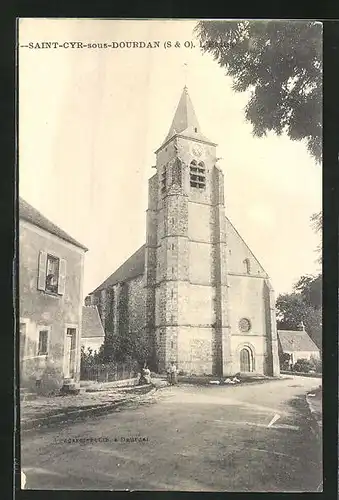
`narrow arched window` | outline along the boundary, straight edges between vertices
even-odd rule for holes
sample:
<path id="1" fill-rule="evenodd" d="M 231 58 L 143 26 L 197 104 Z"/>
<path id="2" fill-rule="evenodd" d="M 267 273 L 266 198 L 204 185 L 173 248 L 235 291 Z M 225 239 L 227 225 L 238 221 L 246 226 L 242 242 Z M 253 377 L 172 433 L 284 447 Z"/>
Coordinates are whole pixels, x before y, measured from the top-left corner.
<path id="1" fill-rule="evenodd" d="M 250 274 L 251 270 L 251 264 L 249 259 L 247 258 L 242 262 L 244 263 L 245 271 L 248 274 Z"/>
<path id="2" fill-rule="evenodd" d="M 173 165 L 172 174 L 172 180 L 174 184 L 176 184 L 181 187 L 182 185 L 182 169 L 180 159 L 179 161 L 178 157 Z"/>
<path id="3" fill-rule="evenodd" d="M 161 180 L 161 193 L 164 193 L 166 191 L 167 181 L 167 177 L 166 164 L 163 168 Z"/>

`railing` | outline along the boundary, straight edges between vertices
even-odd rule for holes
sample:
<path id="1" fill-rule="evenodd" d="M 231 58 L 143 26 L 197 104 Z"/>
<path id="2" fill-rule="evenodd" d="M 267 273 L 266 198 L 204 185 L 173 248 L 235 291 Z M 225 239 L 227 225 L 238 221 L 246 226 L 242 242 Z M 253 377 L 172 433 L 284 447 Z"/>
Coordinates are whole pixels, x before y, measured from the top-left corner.
<path id="1" fill-rule="evenodd" d="M 100 364 L 89 366 L 81 366 L 80 377 L 81 380 L 86 381 L 109 382 L 130 379 L 136 376 L 138 372 L 137 366 L 122 363 L 120 364 L 111 363 L 109 364 Z"/>

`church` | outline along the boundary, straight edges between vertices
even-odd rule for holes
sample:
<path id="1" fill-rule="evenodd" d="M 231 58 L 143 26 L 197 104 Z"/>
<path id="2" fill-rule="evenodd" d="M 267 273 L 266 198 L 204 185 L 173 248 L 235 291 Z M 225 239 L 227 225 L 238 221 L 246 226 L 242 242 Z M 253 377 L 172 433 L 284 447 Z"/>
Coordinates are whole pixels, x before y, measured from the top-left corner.
<path id="1" fill-rule="evenodd" d="M 278 343 L 276 326 L 274 293 L 266 272 L 227 217 L 224 195 L 224 174 L 217 164 L 216 145 L 202 133 L 186 86 L 183 91 L 167 136 L 156 152 L 156 172 L 149 180 L 146 220 L 146 243 L 86 298 L 86 305 L 97 305 L 105 330 L 116 334 L 122 326 L 127 335 L 145 335 L 152 345 L 155 367 L 158 372 L 163 373 L 173 360 L 180 372 L 187 374 L 202 374 L 220 376 L 251 372 L 273 376 L 279 375 Z"/>

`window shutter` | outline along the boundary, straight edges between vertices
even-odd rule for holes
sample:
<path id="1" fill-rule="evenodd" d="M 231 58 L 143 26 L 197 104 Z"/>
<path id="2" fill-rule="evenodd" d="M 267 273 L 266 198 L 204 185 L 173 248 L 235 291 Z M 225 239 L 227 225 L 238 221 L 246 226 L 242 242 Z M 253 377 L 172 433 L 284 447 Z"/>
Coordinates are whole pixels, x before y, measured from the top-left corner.
<path id="1" fill-rule="evenodd" d="M 59 268 L 58 287 L 58 293 L 59 295 L 63 295 L 65 293 L 66 273 L 66 260 L 62 259 L 60 259 Z"/>
<path id="2" fill-rule="evenodd" d="M 44 291 L 46 286 L 46 275 L 47 257 L 47 253 L 43 251 L 40 251 L 39 257 L 38 278 L 38 284 L 37 288 Z"/>

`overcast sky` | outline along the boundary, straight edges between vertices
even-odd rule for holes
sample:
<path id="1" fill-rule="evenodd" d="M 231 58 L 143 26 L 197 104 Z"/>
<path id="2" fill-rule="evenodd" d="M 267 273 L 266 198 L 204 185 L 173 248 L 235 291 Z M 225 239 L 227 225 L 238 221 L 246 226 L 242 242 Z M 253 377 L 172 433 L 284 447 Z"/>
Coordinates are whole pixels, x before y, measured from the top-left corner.
<path id="1" fill-rule="evenodd" d="M 184 41 L 196 41 L 192 32 L 196 21 L 133 21 L 61 19 L 20 20 L 19 44 L 44 41 L 73 42 L 160 41 L 160 48 L 102 49 L 39 49 L 19 48 L 19 194 L 48 218 L 89 248 L 85 262 L 85 295 L 95 288 L 145 242 L 145 211 L 147 207 L 148 178 L 154 174 L 155 152 L 167 135 L 183 86 L 187 85 L 203 134 L 218 144 L 217 155 L 223 158 L 219 163 L 225 174 L 226 214 L 269 274 L 277 294 L 290 291 L 293 284 L 301 275 L 316 273 L 319 269 L 315 250 L 320 240 L 310 226 L 310 216 L 321 209 L 321 169 L 308 154 L 304 143 L 291 141 L 286 137 L 253 138 L 251 125 L 244 121 L 244 110 L 249 95 L 232 92 L 230 79 L 209 55 L 203 55 L 198 48 L 183 48 Z M 164 49 L 164 41 L 180 41 L 181 47 Z M 184 63 L 188 63 L 186 80 Z"/>

